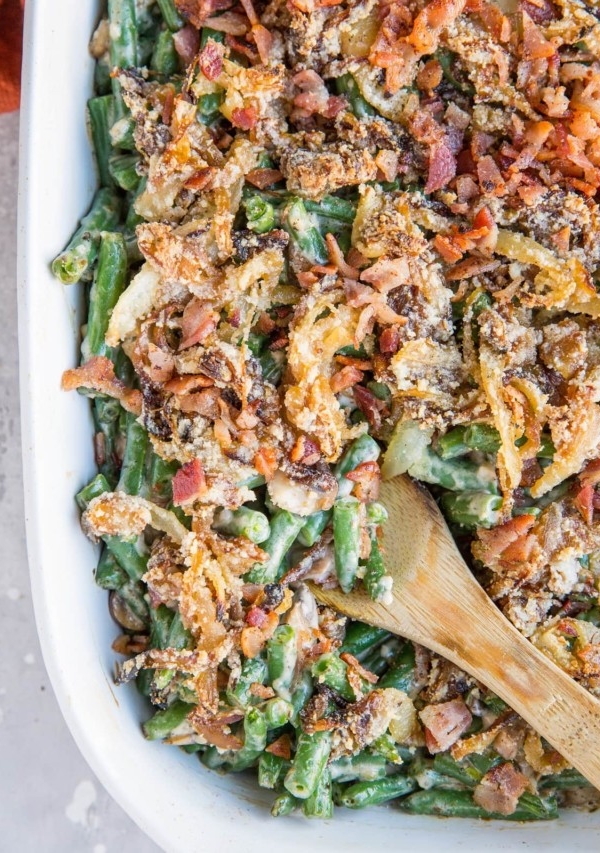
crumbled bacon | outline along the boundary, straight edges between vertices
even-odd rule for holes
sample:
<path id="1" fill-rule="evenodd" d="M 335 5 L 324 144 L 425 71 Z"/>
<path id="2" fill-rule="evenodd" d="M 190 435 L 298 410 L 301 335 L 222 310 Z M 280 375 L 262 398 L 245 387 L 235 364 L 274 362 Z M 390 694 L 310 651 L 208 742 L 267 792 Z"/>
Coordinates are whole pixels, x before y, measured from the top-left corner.
<path id="1" fill-rule="evenodd" d="M 258 168 L 249 172 L 246 176 L 246 180 L 254 186 L 260 189 L 264 189 L 273 185 L 282 180 L 282 174 L 278 169 L 264 168 Z"/>
<path id="2" fill-rule="evenodd" d="M 507 762 L 494 767 L 485 774 L 474 790 L 473 795 L 474 801 L 488 812 L 505 815 L 512 815 L 518 806 L 519 797 L 529 788 L 529 781 L 526 776 L 515 769 L 514 765 Z"/>
<path id="3" fill-rule="evenodd" d="M 457 168 L 456 159 L 448 145 L 443 141 L 433 145 L 430 154 L 429 169 L 427 181 L 424 192 L 431 193 L 444 187 L 456 176 Z"/>
<path id="4" fill-rule="evenodd" d="M 192 502 L 202 495 L 206 490 L 207 485 L 203 466 L 200 458 L 196 458 L 190 462 L 183 465 L 175 475 L 172 482 L 173 492 L 173 502 L 177 507 Z"/>
<path id="5" fill-rule="evenodd" d="M 254 106 L 249 106 L 242 108 L 237 108 L 232 111 L 231 121 L 234 126 L 242 130 L 248 131 L 255 127 L 258 118 L 258 114 Z"/>
<path id="6" fill-rule="evenodd" d="M 222 45 L 210 38 L 206 45 L 200 52 L 198 58 L 199 68 L 208 80 L 213 81 L 217 79 L 222 72 L 223 68 L 223 61 L 224 49 Z"/>
<path id="7" fill-rule="evenodd" d="M 173 34 L 173 44 L 177 53 L 182 58 L 186 65 L 190 65 L 193 61 L 198 51 L 199 45 L 199 31 L 193 26 L 189 24 Z"/>
<path id="8" fill-rule="evenodd" d="M 457 698 L 448 702 L 427 706 L 419 712 L 419 716 L 425 727 L 425 737 L 427 748 L 433 754 L 442 752 L 452 746 L 469 727 L 472 721 L 472 715 L 462 698 Z"/>

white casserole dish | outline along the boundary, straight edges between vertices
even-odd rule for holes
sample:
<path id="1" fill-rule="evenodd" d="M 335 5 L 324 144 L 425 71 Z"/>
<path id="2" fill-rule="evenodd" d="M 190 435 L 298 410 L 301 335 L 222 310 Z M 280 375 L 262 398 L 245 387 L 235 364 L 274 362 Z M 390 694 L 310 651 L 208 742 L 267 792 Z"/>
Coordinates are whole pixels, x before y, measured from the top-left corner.
<path id="1" fill-rule="evenodd" d="M 65 243 L 91 200 L 95 179 L 85 124 L 85 102 L 91 91 L 93 67 L 86 46 L 99 12 L 97 0 L 75 3 L 65 0 L 30 0 L 26 12 L 24 78 L 21 137 L 19 313 L 24 470 L 29 557 L 36 616 L 45 662 L 64 716 L 84 756 L 110 793 L 163 849 L 177 852 L 279 849 L 283 851 L 315 850 L 356 851 L 397 845 L 414 851 L 501 850 L 593 851 L 600 846 L 600 815 L 571 812 L 557 822 L 524 825 L 409 817 L 385 807 L 358 813 L 339 810 L 334 821 L 320 823 L 298 818 L 271 819 L 267 808 L 271 797 L 258 789 L 252 778 L 224 777 L 204 769 L 197 759 L 175 749 L 144 741 L 138 724 L 148 713 L 134 686 L 115 688 L 111 680 L 115 656 L 109 647 L 117 632 L 108 614 L 106 593 L 94 586 L 95 549 L 81 533 L 73 495 L 94 473 L 91 424 L 86 398 L 60 392 L 61 371 L 77 363 L 79 286 L 63 287 L 50 275 L 49 262 Z"/>

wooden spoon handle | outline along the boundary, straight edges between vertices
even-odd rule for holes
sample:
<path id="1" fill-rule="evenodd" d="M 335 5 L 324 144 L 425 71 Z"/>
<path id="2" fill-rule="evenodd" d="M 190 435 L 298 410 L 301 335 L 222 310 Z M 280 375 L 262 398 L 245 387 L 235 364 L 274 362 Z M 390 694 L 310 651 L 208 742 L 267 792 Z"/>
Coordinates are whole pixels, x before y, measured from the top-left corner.
<path id="1" fill-rule="evenodd" d="M 404 601 L 401 584 L 396 585 L 393 605 L 387 607 L 374 602 L 360 591 L 346 597 L 338 591 L 312 587 L 319 600 L 365 622 L 378 626 L 415 641 L 442 655 L 472 675 L 502 698 L 595 786 L 600 790 L 600 702 L 575 682 L 519 633 L 494 605 L 474 579 L 461 570 L 459 564 L 455 576 L 455 589 L 440 590 L 435 601 L 432 596 L 412 597 L 407 607 Z"/>

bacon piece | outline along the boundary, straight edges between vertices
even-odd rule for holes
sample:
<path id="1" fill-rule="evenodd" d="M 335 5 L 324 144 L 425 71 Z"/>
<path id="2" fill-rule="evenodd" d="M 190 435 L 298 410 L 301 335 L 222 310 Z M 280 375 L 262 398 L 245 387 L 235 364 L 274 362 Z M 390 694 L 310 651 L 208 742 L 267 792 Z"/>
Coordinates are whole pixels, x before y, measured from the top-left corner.
<path id="1" fill-rule="evenodd" d="M 430 154 L 428 176 L 427 183 L 424 190 L 425 193 L 431 193 L 442 188 L 447 185 L 450 180 L 456 176 L 457 170 L 457 163 L 456 158 L 446 142 L 440 142 L 433 145 Z"/>
<path id="2" fill-rule="evenodd" d="M 469 727 L 472 721 L 472 715 L 462 698 L 457 698 L 448 702 L 427 706 L 419 712 L 419 716 L 425 727 L 425 733 L 426 745 L 430 753 L 434 754 L 444 751 L 453 745 Z"/>
<path id="3" fill-rule="evenodd" d="M 246 176 L 246 181 L 260 189 L 264 189 L 273 185 L 282 180 L 283 176 L 279 170 L 267 168 L 258 168 L 250 171 Z"/>
<path id="4" fill-rule="evenodd" d="M 206 167 L 201 169 L 200 169 L 187 179 L 184 185 L 185 188 L 195 191 L 199 191 L 210 188 L 211 185 L 217 173 L 216 167 Z"/>
<path id="5" fill-rule="evenodd" d="M 277 455 L 274 449 L 266 447 L 262 447 L 255 455 L 253 461 L 254 466 L 259 474 L 263 475 L 268 480 L 272 479 L 277 469 Z"/>
<path id="6" fill-rule="evenodd" d="M 269 60 L 273 44 L 273 37 L 271 34 L 262 24 L 257 23 L 252 26 L 252 36 L 255 42 L 261 62 L 266 65 Z"/>
<path id="7" fill-rule="evenodd" d="M 546 39 L 543 34 L 526 11 L 522 11 L 523 29 L 523 58 L 527 61 L 549 58 L 555 54 L 556 50 L 553 44 Z"/>
<path id="8" fill-rule="evenodd" d="M 590 484 L 594 485 L 600 482 L 600 459 L 594 459 L 587 463 L 584 468 L 578 476 L 579 481 L 583 484 Z"/>
<path id="9" fill-rule="evenodd" d="M 228 11 L 221 15 L 205 19 L 203 25 L 217 31 L 222 32 L 235 36 L 244 36 L 248 30 L 248 22 L 245 16 L 234 12 Z"/>
<path id="10" fill-rule="evenodd" d="M 358 499 L 363 502 L 377 500 L 379 493 L 379 489 L 381 478 L 380 467 L 376 461 L 367 461 L 360 464 L 346 475 L 346 478 L 357 484 L 352 491 Z"/>
<path id="11" fill-rule="evenodd" d="M 536 24 L 543 25 L 555 20 L 559 17 L 559 13 L 554 3 L 550 0 L 520 0 L 521 9 L 526 12 Z"/>
<path id="12" fill-rule="evenodd" d="M 496 260 L 491 260 L 483 258 L 471 257 L 460 263 L 455 266 L 446 273 L 446 280 L 451 281 L 463 280 L 486 272 L 490 272 L 496 269 L 500 266 L 500 262 Z"/>
<path id="13" fill-rule="evenodd" d="M 500 171 L 494 160 L 489 154 L 479 159 L 477 166 L 477 173 L 480 186 L 483 192 L 488 195 L 492 194 L 497 195 L 503 194 L 505 188 L 505 184 Z"/>
<path id="14" fill-rule="evenodd" d="M 379 346 L 380 352 L 387 354 L 393 354 L 397 352 L 399 347 L 400 341 L 399 330 L 397 326 L 390 326 L 383 330 L 379 339 Z"/>
<path id="15" fill-rule="evenodd" d="M 344 661 L 347 665 L 355 670 L 361 677 L 371 684 L 375 684 L 379 680 L 377 675 L 366 669 L 362 665 L 352 654 L 346 652 L 340 655 L 340 659 Z"/>
<path id="16" fill-rule="evenodd" d="M 226 724 L 221 721 L 213 719 L 205 713 L 201 706 L 198 706 L 188 715 L 187 720 L 197 733 L 208 743 L 213 745 L 222 750 L 238 750 L 242 748 L 243 744 L 239 738 L 226 730 Z"/>
<path id="17" fill-rule="evenodd" d="M 531 515 L 520 515 L 510 519 L 503 524 L 489 530 L 478 529 L 478 537 L 482 547 L 480 551 L 483 555 L 483 561 L 487 564 L 491 561 L 501 556 L 503 557 L 508 548 L 527 534 L 535 522 L 535 517 Z"/>
<path id="18" fill-rule="evenodd" d="M 367 389 L 360 385 L 354 386 L 354 395 L 356 403 L 366 417 L 370 424 L 374 429 L 378 429 L 381 425 L 381 411 L 386 405 L 376 397 Z"/>
<path id="19" fill-rule="evenodd" d="M 262 608 L 254 606 L 247 612 L 245 620 L 246 624 L 253 627 L 261 627 L 267 622 L 267 613 Z"/>
<path id="20" fill-rule="evenodd" d="M 64 372 L 62 377 L 61 384 L 62 389 L 66 391 L 74 390 L 78 388 L 85 388 L 118 399 L 125 410 L 140 416 L 142 409 L 142 393 L 138 390 L 127 388 L 124 383 L 115 376 L 113 363 L 107 358 L 103 356 L 94 356 L 81 366 Z"/>
<path id="21" fill-rule="evenodd" d="M 288 734 L 283 734 L 283 735 L 266 747 L 265 751 L 272 754 L 287 760 L 291 759 L 291 742 Z"/>
<path id="22" fill-rule="evenodd" d="M 219 314 L 208 304 L 194 297 L 185 307 L 182 318 L 182 340 L 179 346 L 179 352 L 196 344 L 204 342 L 216 329 L 219 321 Z"/>
<path id="23" fill-rule="evenodd" d="M 330 387 L 334 394 L 351 387 L 357 383 L 362 381 L 364 377 L 364 373 L 353 366 L 346 366 L 333 375 L 330 381 Z"/>
<path id="24" fill-rule="evenodd" d="M 211 81 L 215 81 L 220 75 L 223 69 L 223 64 L 224 46 L 210 38 L 207 43 L 200 53 L 198 59 L 200 69 L 206 78 Z"/>
<path id="25" fill-rule="evenodd" d="M 242 130 L 247 131 L 255 127 L 258 116 L 257 112 L 254 106 L 251 105 L 243 108 L 237 108 L 232 111 L 231 121 L 234 126 Z"/>
<path id="26" fill-rule="evenodd" d="M 173 501 L 174 505 L 179 506 L 192 502 L 204 493 L 207 487 L 205 475 L 201 460 L 196 458 L 190 462 L 183 465 L 175 475 L 172 482 L 173 494 Z"/>
<path id="27" fill-rule="evenodd" d="M 593 521 L 594 503 L 594 488 L 591 483 L 586 483 L 578 492 L 574 500 L 575 505 L 586 523 L 591 526 Z"/>
<path id="28" fill-rule="evenodd" d="M 292 82 L 302 91 L 294 97 L 294 105 L 305 112 L 307 116 L 315 113 L 328 118 L 334 117 L 347 106 L 345 99 L 340 97 L 330 95 L 323 80 L 315 70 L 307 69 L 298 73 L 292 78 Z"/>
<path id="29" fill-rule="evenodd" d="M 474 790 L 473 797 L 475 803 L 489 812 L 505 815 L 512 815 L 517 807 L 519 798 L 528 789 L 529 781 L 525 775 L 516 770 L 512 764 L 507 762 L 492 768 L 483 777 Z"/>
<path id="30" fill-rule="evenodd" d="M 460 260 L 463 256 L 463 251 L 455 245 L 451 239 L 443 235 L 437 234 L 433 241 L 433 245 L 445 261 L 450 264 L 453 264 Z"/>
<path id="31" fill-rule="evenodd" d="M 173 42 L 175 49 L 178 54 L 188 66 L 192 63 L 199 49 L 199 32 L 194 26 L 188 24 L 181 29 L 173 34 Z"/>

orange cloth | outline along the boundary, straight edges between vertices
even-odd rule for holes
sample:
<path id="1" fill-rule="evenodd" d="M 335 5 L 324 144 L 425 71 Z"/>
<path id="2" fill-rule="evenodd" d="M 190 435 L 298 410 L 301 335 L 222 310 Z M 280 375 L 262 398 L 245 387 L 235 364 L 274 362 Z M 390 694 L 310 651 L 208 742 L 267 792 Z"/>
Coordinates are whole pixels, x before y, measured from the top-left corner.
<path id="1" fill-rule="evenodd" d="M 23 20 L 23 0 L 0 0 L 0 113 L 13 111 L 19 108 Z"/>

